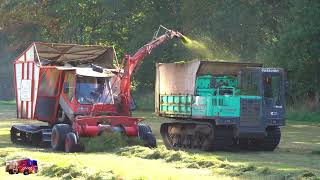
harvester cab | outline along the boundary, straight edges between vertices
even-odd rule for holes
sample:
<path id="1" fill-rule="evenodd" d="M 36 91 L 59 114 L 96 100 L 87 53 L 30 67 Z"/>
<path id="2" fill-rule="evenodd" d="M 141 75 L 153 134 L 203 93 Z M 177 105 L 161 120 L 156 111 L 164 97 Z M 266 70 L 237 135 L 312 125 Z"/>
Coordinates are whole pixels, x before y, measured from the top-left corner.
<path id="1" fill-rule="evenodd" d="M 115 99 L 119 95 L 111 89 L 111 82 L 115 76 L 111 71 L 112 70 L 104 69 L 110 73 L 107 73 L 94 71 L 94 68 L 86 68 L 80 67 L 71 69 L 61 68 L 64 74 L 62 90 L 61 95 L 59 101 L 60 108 L 59 121 L 62 122 L 67 123 L 71 120 L 73 121 L 75 117 L 80 115 L 82 116 L 115 115 L 118 111 L 113 107 L 115 103 Z"/>

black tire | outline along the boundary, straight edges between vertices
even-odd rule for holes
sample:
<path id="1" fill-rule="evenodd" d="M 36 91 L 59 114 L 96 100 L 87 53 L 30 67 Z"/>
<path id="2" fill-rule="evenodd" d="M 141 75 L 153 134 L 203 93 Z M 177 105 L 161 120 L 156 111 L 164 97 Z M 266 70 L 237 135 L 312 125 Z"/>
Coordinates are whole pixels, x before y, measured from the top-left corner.
<path id="1" fill-rule="evenodd" d="M 138 124 L 138 130 L 139 134 L 138 134 L 140 139 L 143 141 L 144 145 L 145 146 L 150 148 L 154 148 L 157 147 L 156 140 L 155 136 L 153 134 L 151 129 L 148 125 L 142 124 Z"/>
<path id="2" fill-rule="evenodd" d="M 76 134 L 74 132 L 70 132 L 66 135 L 65 144 L 65 151 L 66 153 L 70 153 L 77 152 L 77 146 L 78 142 Z"/>
<path id="3" fill-rule="evenodd" d="M 28 170 L 26 170 L 22 173 L 25 175 L 28 175 L 29 174 Z"/>
<path id="4" fill-rule="evenodd" d="M 12 126 L 10 132 L 10 136 L 12 144 L 13 143 L 17 143 L 17 137 L 16 132 L 17 134 L 16 129 L 14 126 Z"/>
<path id="5" fill-rule="evenodd" d="M 65 144 L 65 139 L 67 134 L 72 131 L 70 125 L 66 124 L 55 124 L 52 130 L 51 139 L 51 146 L 53 150 L 64 150 Z"/>
<path id="6" fill-rule="evenodd" d="M 79 142 L 78 143 L 76 147 L 76 152 L 84 152 L 85 151 L 85 147 L 83 143 Z"/>
<path id="7" fill-rule="evenodd" d="M 279 127 L 269 127 L 266 129 L 267 135 L 263 140 L 262 144 L 261 145 L 261 150 L 268 151 L 274 151 L 280 142 L 281 136 L 281 132 Z"/>
<path id="8" fill-rule="evenodd" d="M 9 170 L 8 173 L 10 174 L 14 174 L 13 171 L 14 170 Z"/>

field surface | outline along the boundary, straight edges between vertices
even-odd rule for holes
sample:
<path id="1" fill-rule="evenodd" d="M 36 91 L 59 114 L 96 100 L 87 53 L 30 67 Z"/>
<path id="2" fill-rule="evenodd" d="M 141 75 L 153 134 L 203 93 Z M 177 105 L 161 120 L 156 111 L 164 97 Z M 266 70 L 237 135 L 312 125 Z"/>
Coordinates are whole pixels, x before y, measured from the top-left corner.
<path id="1" fill-rule="evenodd" d="M 157 117 L 151 112 L 137 112 L 133 115 L 146 118 L 146 123 L 150 125 L 157 137 L 158 144 L 158 148 L 154 149 L 150 149 L 138 146 L 117 148 L 102 152 L 88 152 L 69 154 L 61 152 L 54 152 L 49 149 L 29 147 L 13 144 L 11 142 L 9 136 L 11 125 L 15 124 L 34 123 L 40 123 L 35 121 L 15 119 L 15 105 L 8 103 L 9 104 L 2 103 L 0 106 L 0 179 L 71 179 L 75 178 L 80 179 L 320 179 L 320 123 L 311 122 L 306 122 L 303 118 L 299 121 L 288 121 L 286 126 L 282 128 L 282 137 L 280 145 L 275 152 L 251 152 L 247 151 L 235 152 L 193 152 L 171 151 L 167 150 L 163 147 L 159 132 L 159 128 L 162 120 Z M 39 166 L 39 173 L 26 176 L 21 174 L 17 175 L 10 175 L 5 172 L 4 162 L 7 160 L 25 157 L 38 160 Z"/>

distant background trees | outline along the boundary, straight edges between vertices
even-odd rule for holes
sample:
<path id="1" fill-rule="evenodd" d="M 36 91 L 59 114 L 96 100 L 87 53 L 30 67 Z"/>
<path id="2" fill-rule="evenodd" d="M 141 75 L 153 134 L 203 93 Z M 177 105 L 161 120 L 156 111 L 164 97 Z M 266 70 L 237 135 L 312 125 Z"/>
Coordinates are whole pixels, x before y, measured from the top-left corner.
<path id="1" fill-rule="evenodd" d="M 288 72 L 289 86 L 288 103 L 294 104 L 306 99 L 312 110 L 317 110 L 319 106 L 320 74 L 320 1 L 316 0 L 303 1 L 299 0 L 222 0 L 209 1 L 205 0 L 76 0 L 71 1 L 63 0 L 0 0 L 0 99 L 14 99 L 14 94 L 12 88 L 12 60 L 33 41 L 39 41 L 86 44 L 114 45 L 120 57 L 127 53 L 133 54 L 137 49 L 151 39 L 154 32 L 160 24 L 180 31 L 190 37 L 205 43 L 212 52 L 212 60 L 220 59 L 247 62 L 263 62 L 267 66 L 277 66 L 285 68 Z M 139 73 L 135 73 L 134 84 L 136 92 L 153 91 L 155 72 L 155 62 L 169 62 L 196 59 L 207 59 L 204 55 L 192 53 L 176 40 L 158 48 L 141 64 Z"/>

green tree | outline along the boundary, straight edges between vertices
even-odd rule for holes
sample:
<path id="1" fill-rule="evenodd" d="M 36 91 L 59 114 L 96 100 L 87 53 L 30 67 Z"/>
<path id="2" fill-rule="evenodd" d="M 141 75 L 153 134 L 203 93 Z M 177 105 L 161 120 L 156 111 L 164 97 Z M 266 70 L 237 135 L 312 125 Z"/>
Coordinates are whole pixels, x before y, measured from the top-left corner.
<path id="1" fill-rule="evenodd" d="M 316 0 L 303 1 L 295 0 L 290 5 L 287 14 L 281 18 L 281 26 L 278 38 L 274 38 L 268 47 L 269 49 L 265 51 L 265 59 L 268 64 L 272 66 L 280 66 L 284 68 L 288 71 L 288 75 L 290 82 L 290 96 L 292 101 L 296 103 L 300 100 L 310 97 L 315 104 L 315 108 L 319 107 L 320 79 L 320 20 L 319 22 L 320 14 L 320 2 Z"/>

